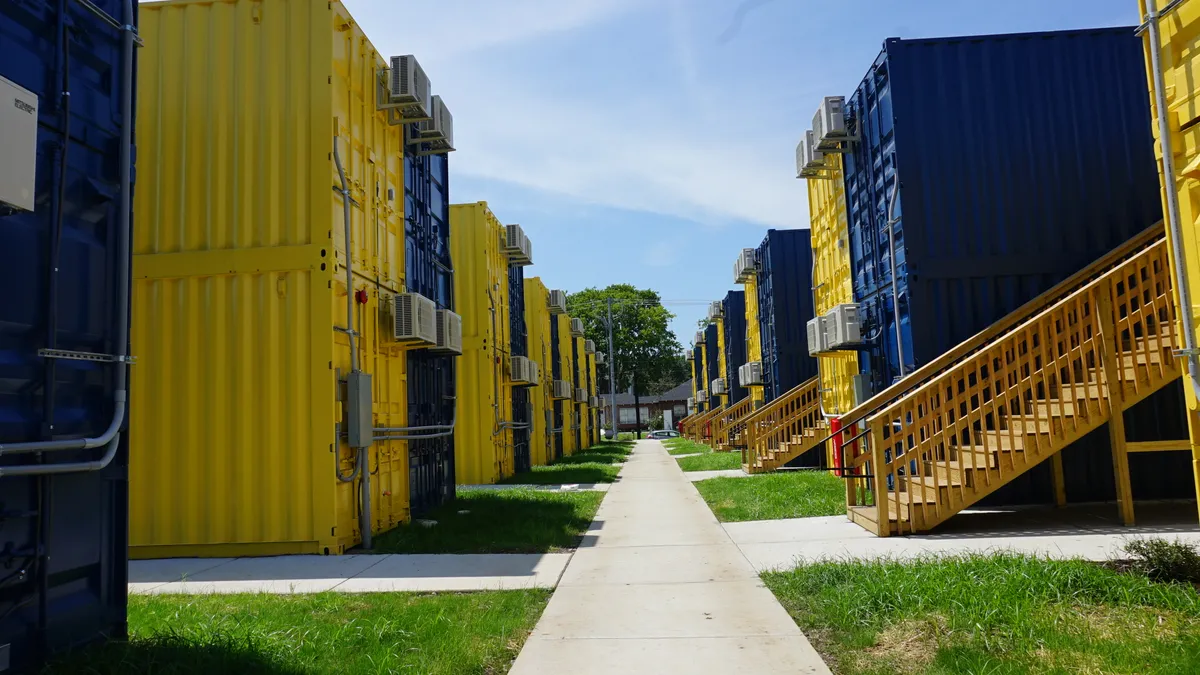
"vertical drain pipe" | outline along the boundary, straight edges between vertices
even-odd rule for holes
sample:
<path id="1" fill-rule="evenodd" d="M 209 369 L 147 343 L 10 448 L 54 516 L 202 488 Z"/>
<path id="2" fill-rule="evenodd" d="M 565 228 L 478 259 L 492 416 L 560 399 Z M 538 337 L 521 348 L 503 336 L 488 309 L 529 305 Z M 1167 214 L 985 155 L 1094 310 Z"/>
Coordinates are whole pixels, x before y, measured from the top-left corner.
<path id="1" fill-rule="evenodd" d="M 1169 229 L 1173 267 L 1175 271 L 1174 282 L 1179 301 L 1179 309 L 1184 341 L 1183 355 L 1186 360 L 1188 376 L 1195 400 L 1200 402 L 1200 356 L 1197 352 L 1195 329 L 1182 244 L 1182 228 L 1173 152 L 1171 145 L 1165 88 L 1165 80 L 1160 51 L 1159 13 L 1156 0 L 1146 0 L 1147 16 L 1145 22 L 1148 29 L 1149 48 L 1154 89 L 1156 116 L 1163 161 L 1163 184 L 1166 195 L 1167 209 L 1166 217 Z M 1200 457 L 1196 453 L 1194 420 L 1189 419 L 1189 429 L 1192 435 L 1193 470 L 1198 494 L 1200 494 Z M 1189 418 L 1195 417 L 1195 411 L 1191 411 Z"/>
<path id="2" fill-rule="evenodd" d="M 353 257 L 352 238 L 352 203 L 351 194 L 339 150 L 339 136 L 335 135 L 333 145 L 333 154 L 342 187 L 340 191 L 343 199 L 344 233 L 346 261 L 347 304 L 346 330 L 349 342 L 351 367 L 351 373 L 359 373 L 359 364 L 356 335 L 354 328 Z M 370 478 L 371 472 L 368 448 L 358 447 L 356 462 L 361 473 L 360 488 L 360 527 L 362 535 L 362 547 L 368 550 L 372 548 L 371 511 L 371 493 Z"/>

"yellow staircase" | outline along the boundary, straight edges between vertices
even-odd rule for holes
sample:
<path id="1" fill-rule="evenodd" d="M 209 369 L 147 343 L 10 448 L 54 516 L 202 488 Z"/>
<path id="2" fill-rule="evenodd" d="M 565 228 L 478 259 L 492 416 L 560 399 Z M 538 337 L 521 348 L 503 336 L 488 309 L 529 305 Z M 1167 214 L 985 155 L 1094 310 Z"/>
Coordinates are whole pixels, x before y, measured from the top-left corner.
<path id="1" fill-rule="evenodd" d="M 743 469 L 748 473 L 763 473 L 775 470 L 826 441 L 829 435 L 829 427 L 820 410 L 820 380 L 814 377 L 772 401 L 744 419 L 741 423 L 742 428 L 739 440 L 742 450 Z"/>
<path id="2" fill-rule="evenodd" d="M 684 436 L 690 440 L 698 442 L 708 442 L 711 437 L 711 427 L 710 422 L 719 416 L 724 409 L 724 406 L 718 406 L 707 411 L 693 415 L 687 418 L 689 424 L 685 427 Z"/>
<path id="3" fill-rule="evenodd" d="M 1148 231 L 848 414 L 842 434 L 846 457 L 849 518 L 881 536 L 928 531 L 1040 463 L 1052 459 L 1057 499 L 1065 501 L 1060 451 L 1092 431 L 1108 425 L 1122 519 L 1132 524 L 1133 512 L 1127 453 L 1187 448 L 1186 441 L 1126 442 L 1122 412 L 1180 377 L 1181 369 L 1173 353 L 1179 348 L 1167 247 L 1161 225 Z"/>
<path id="4" fill-rule="evenodd" d="M 739 440 L 745 425 L 746 418 L 753 412 L 753 400 L 748 396 L 738 402 L 725 408 L 722 413 L 712 420 L 712 438 L 714 450 L 722 452 L 730 452 Z"/>

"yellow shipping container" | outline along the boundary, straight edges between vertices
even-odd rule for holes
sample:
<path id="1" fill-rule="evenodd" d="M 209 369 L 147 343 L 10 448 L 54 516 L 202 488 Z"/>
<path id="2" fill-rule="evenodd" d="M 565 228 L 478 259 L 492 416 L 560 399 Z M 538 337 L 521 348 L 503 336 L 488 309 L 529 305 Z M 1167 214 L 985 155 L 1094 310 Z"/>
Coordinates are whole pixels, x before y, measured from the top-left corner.
<path id="1" fill-rule="evenodd" d="M 452 205 L 450 211 L 451 249 L 455 267 L 455 306 L 463 320 L 463 354 L 457 361 L 458 418 L 455 433 L 455 471 L 457 484 L 492 484 L 514 474 L 513 432 L 510 426 L 513 406 L 510 354 L 509 258 L 501 247 L 505 228 L 484 202 Z"/>
<path id="2" fill-rule="evenodd" d="M 814 289 L 816 314 L 822 315 L 837 305 L 854 302 L 850 263 L 848 230 L 841 155 L 831 154 L 826 158 L 833 163 L 834 169 L 822 177 L 807 180 L 814 265 L 812 284 Z M 829 416 L 847 413 L 856 406 L 854 377 L 860 373 L 857 352 L 844 351 L 818 357 L 823 409 Z"/>
<path id="3" fill-rule="evenodd" d="M 139 52 L 138 145 L 132 344 L 141 366 L 132 370 L 130 493 L 131 557 L 228 556 L 342 552 L 361 541 L 356 484 L 339 481 L 334 470 L 351 475 L 356 453 L 334 436 L 344 414 L 338 376 L 351 370 L 346 319 L 345 245 L 339 175 L 333 159 L 335 136 L 352 192 L 353 254 L 361 369 L 372 375 L 374 421 L 402 427 L 407 417 L 405 354 L 380 327 L 381 301 L 403 287 L 403 147 L 400 127 L 389 126 L 375 104 L 375 81 L 384 61 L 341 3 L 270 0 L 181 0 L 140 6 L 140 32 L 147 45 Z M 370 447 L 372 531 L 383 531 L 409 519 L 407 448 L 403 442 L 379 442 Z"/>
<path id="4" fill-rule="evenodd" d="M 757 277 L 755 272 L 751 272 L 744 283 L 747 333 L 747 363 L 762 362 L 761 328 L 759 322 L 759 310 L 757 284 Z M 761 386 L 747 387 L 755 409 L 759 408 L 765 401 L 765 388 Z"/>
<path id="5" fill-rule="evenodd" d="M 571 319 L 568 315 L 563 314 L 556 316 L 559 323 L 559 345 L 562 370 L 562 379 L 569 384 L 571 396 L 561 401 L 563 413 L 563 456 L 569 456 L 575 454 L 579 447 L 577 440 L 577 435 L 579 427 L 578 412 L 578 407 L 574 402 L 575 374 L 575 361 L 573 352 L 574 340 L 570 330 Z"/>
<path id="6" fill-rule="evenodd" d="M 1200 50 L 1196 47 L 1200 38 L 1200 0 L 1185 0 L 1179 4 L 1158 0 L 1156 10 L 1171 9 L 1168 14 L 1154 21 L 1146 21 L 1148 30 L 1142 34 L 1147 51 L 1145 60 L 1151 93 L 1152 124 L 1163 183 L 1164 213 L 1168 214 L 1168 223 L 1173 218 L 1171 204 L 1167 197 L 1169 182 L 1163 170 L 1163 141 L 1159 115 L 1159 95 L 1163 97 L 1167 111 L 1165 122 L 1168 136 L 1165 145 L 1171 149 L 1180 235 L 1178 242 L 1168 226 L 1167 236 L 1173 251 L 1178 248 L 1182 259 L 1177 261 L 1172 257 L 1172 273 L 1183 280 L 1191 305 L 1191 328 L 1200 335 L 1200 308 L 1197 304 L 1200 293 L 1200 123 Z M 1197 494 L 1200 494 L 1200 406 L 1195 387 L 1189 384 L 1190 377 L 1185 370 L 1184 382 Z M 1164 86 L 1159 92 L 1154 71 L 1155 60 L 1161 67 Z M 1179 301 L 1180 284 L 1176 284 L 1176 304 L 1182 321 L 1188 313 Z M 1146 0 L 1139 0 L 1140 17 L 1148 18 Z"/>
<path id="7" fill-rule="evenodd" d="M 577 386 L 585 391 L 585 401 L 576 403 L 578 417 L 580 425 L 580 451 L 591 446 L 591 438 L 592 428 L 590 416 L 590 405 L 591 387 L 587 378 L 589 370 L 588 363 L 590 357 L 586 352 L 584 338 L 576 338 L 575 343 L 578 375 Z"/>
<path id="8" fill-rule="evenodd" d="M 552 317 L 549 311 L 549 290 L 538 277 L 525 278 L 525 306 L 530 358 L 539 364 L 540 385 L 529 392 L 532 406 L 530 443 L 531 461 L 532 466 L 548 465 L 554 459 L 553 436 L 551 431 L 554 427 L 552 389 L 553 385 L 551 331 L 550 324 Z"/>
<path id="9" fill-rule="evenodd" d="M 717 332 L 717 345 L 718 379 L 725 378 L 728 372 L 726 363 L 725 326 L 723 319 L 716 320 Z M 722 407 L 728 403 L 729 397 L 728 393 L 718 396 L 718 407 Z M 732 383 L 726 382 L 726 391 L 730 391 Z"/>
<path id="10" fill-rule="evenodd" d="M 589 371 L 591 395 L 597 399 L 596 403 L 600 403 L 599 398 L 598 375 L 598 360 L 594 354 L 589 357 Z M 592 428 L 591 444 L 599 443 L 601 439 L 600 412 L 600 406 L 589 410 Z"/>

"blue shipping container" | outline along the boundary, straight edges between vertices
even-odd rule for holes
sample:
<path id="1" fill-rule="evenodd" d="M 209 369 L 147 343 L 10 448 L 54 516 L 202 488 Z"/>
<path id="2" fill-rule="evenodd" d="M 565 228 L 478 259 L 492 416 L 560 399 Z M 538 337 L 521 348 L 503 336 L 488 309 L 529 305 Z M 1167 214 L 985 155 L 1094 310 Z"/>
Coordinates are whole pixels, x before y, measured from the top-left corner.
<path id="1" fill-rule="evenodd" d="M 726 379 L 730 394 L 730 405 L 745 399 L 749 392 L 739 384 L 738 369 L 747 362 L 747 337 L 745 295 L 745 291 L 729 291 L 723 302 L 723 319 L 725 338 Z"/>
<path id="2" fill-rule="evenodd" d="M 809 229 L 777 230 L 771 229 L 757 251 L 759 264 L 758 281 L 759 309 L 765 400 L 769 402 L 817 375 L 817 361 L 808 354 L 806 325 L 814 316 L 812 281 L 813 260 Z"/>
<path id="3" fill-rule="evenodd" d="M 405 261 L 407 290 L 433 299 L 439 308 L 454 310 L 453 265 L 450 255 L 449 229 L 448 160 L 444 155 L 418 155 L 410 153 L 405 155 Z M 407 368 L 409 425 L 423 427 L 452 424 L 455 418 L 456 379 L 454 358 L 431 353 L 423 349 L 408 352 Z M 454 434 L 442 437 L 408 441 L 411 514 L 419 516 L 455 497 Z"/>
<path id="4" fill-rule="evenodd" d="M 553 399 L 553 427 L 551 431 L 553 435 L 555 460 L 563 457 L 565 448 L 564 441 L 564 428 L 566 424 L 565 408 L 567 404 L 563 399 Z M 562 356 L 560 346 L 560 338 L 559 321 L 557 316 L 552 316 L 550 323 L 550 330 L 552 373 L 552 380 L 563 380 Z"/>
<path id="5" fill-rule="evenodd" d="M 1162 218 L 1141 42 L 1131 27 L 1049 33 L 915 40 L 889 39 L 846 107 L 850 125 L 861 138 L 844 157 L 854 294 L 863 309 L 864 333 L 871 343 L 860 359 L 869 394 L 887 388 L 901 373 L 896 334 L 898 315 L 905 373 L 925 364 Z M 895 249 L 897 312 L 894 308 L 890 250 Z M 889 237 L 889 206 L 895 219 L 894 237 Z"/>
<path id="6" fill-rule="evenodd" d="M 36 157 L 32 212 L 0 206 L 0 248 L 7 253 L 7 263 L 0 267 L 0 383 L 0 515 L 0 666 L 31 670 L 50 654 L 104 638 L 123 638 L 126 631 L 128 479 L 128 444 L 124 429 L 129 296 L 134 77 L 133 33 L 120 28 L 136 24 L 136 6 L 117 0 L 93 0 L 92 4 L 38 0 L 0 2 L 0 76 L 36 96 Z M 69 447 L 40 455 L 25 454 L 22 443 L 52 440 Z M 53 357 L 42 348 L 95 356 L 93 360 Z M 102 439 L 99 447 L 80 449 L 85 438 Z"/>
<path id="7" fill-rule="evenodd" d="M 703 357 L 704 353 L 702 344 L 696 344 L 692 349 L 693 359 L 691 363 L 691 373 L 697 390 L 705 390 L 707 386 L 703 385 L 704 377 L 702 370 Z M 705 404 L 699 401 L 695 401 L 695 411 L 698 413 L 706 410 Z"/>
<path id="8" fill-rule="evenodd" d="M 709 401 L 715 405 L 716 400 L 711 389 L 712 381 L 722 376 L 719 361 L 720 357 L 717 326 L 710 322 L 704 330 L 706 359 L 703 388 L 708 392 Z"/>
<path id="9" fill-rule="evenodd" d="M 512 264 L 508 269 L 509 285 L 510 330 L 510 355 L 528 357 L 528 337 L 525 312 L 524 267 Z M 531 404 L 529 387 L 515 387 L 513 391 L 512 412 L 514 447 L 514 471 L 525 472 L 531 470 L 532 461 L 530 443 Z"/>

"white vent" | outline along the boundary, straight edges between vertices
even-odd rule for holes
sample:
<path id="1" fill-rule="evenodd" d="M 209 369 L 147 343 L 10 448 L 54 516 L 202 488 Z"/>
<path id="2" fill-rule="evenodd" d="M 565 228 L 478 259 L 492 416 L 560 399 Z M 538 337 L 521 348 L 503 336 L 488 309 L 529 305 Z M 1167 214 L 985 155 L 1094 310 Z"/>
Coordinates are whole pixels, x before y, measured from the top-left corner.
<path id="1" fill-rule="evenodd" d="M 814 151 L 829 151 L 838 149 L 841 142 L 849 139 L 844 115 L 845 97 L 824 97 L 813 119 Z"/>
<path id="2" fill-rule="evenodd" d="M 710 390 L 715 395 L 723 395 L 728 393 L 728 389 L 726 385 L 727 384 L 725 378 L 717 378 L 710 383 Z"/>
<path id="3" fill-rule="evenodd" d="M 564 291 L 558 290 L 551 290 L 549 296 L 549 310 L 552 315 L 565 314 L 567 311 L 567 295 Z"/>
<path id="4" fill-rule="evenodd" d="M 430 82 L 414 55 L 391 56 L 390 83 L 390 104 L 402 104 L 401 113 L 403 118 L 410 120 L 428 118 L 432 108 Z"/>
<path id="5" fill-rule="evenodd" d="M 811 357 L 828 351 L 824 317 L 815 317 L 807 323 L 807 335 L 808 351 Z"/>
<path id="6" fill-rule="evenodd" d="M 574 401 L 577 403 L 587 403 L 589 399 L 588 393 L 585 388 L 576 388 L 575 391 Z"/>
<path id="7" fill-rule="evenodd" d="M 554 380 L 552 387 L 552 397 L 555 399 L 571 399 L 573 394 L 571 383 L 564 380 Z"/>
<path id="8" fill-rule="evenodd" d="M 834 307 L 824 318 L 826 322 L 827 348 L 831 350 L 851 350 L 862 344 L 861 329 L 858 306 L 853 304 L 842 304 Z"/>
<path id="9" fill-rule="evenodd" d="M 585 340 L 585 353 L 590 354 L 596 354 L 596 343 L 592 340 Z"/>
<path id="10" fill-rule="evenodd" d="M 582 320 L 578 318 L 571 318 L 570 324 L 571 334 L 576 337 L 584 337 L 584 324 Z"/>
<path id="11" fill-rule="evenodd" d="M 761 362 L 751 362 L 743 365 L 739 369 L 739 382 L 743 387 L 756 386 L 763 386 L 763 374 Z"/>
<path id="12" fill-rule="evenodd" d="M 720 319 L 724 316 L 724 307 L 722 301 L 715 301 L 710 304 L 708 311 L 708 319 L 710 322 L 714 322 Z"/>
<path id="13" fill-rule="evenodd" d="M 514 385 L 536 385 L 538 381 L 539 369 L 538 364 L 525 357 L 519 356 L 513 356 L 511 359 L 511 379 Z"/>
<path id="14" fill-rule="evenodd" d="M 433 346 L 437 346 L 437 329 L 436 306 L 433 301 L 416 293 L 403 293 L 395 296 L 394 303 L 394 336 L 397 341 L 423 343 Z"/>
<path id="15" fill-rule="evenodd" d="M 463 351 L 462 340 L 462 320 L 461 316 L 449 310 L 443 309 L 436 311 L 436 326 L 437 334 L 435 351 L 457 355 L 461 355 Z"/>
<path id="16" fill-rule="evenodd" d="M 757 267 L 756 249 L 751 248 L 744 248 L 734 264 L 734 279 L 735 283 L 745 283 L 751 279 L 755 274 Z"/>
<path id="17" fill-rule="evenodd" d="M 508 255 L 511 264 L 519 266 L 533 265 L 531 242 L 519 225 L 506 225 L 503 245 L 503 249 Z"/>

